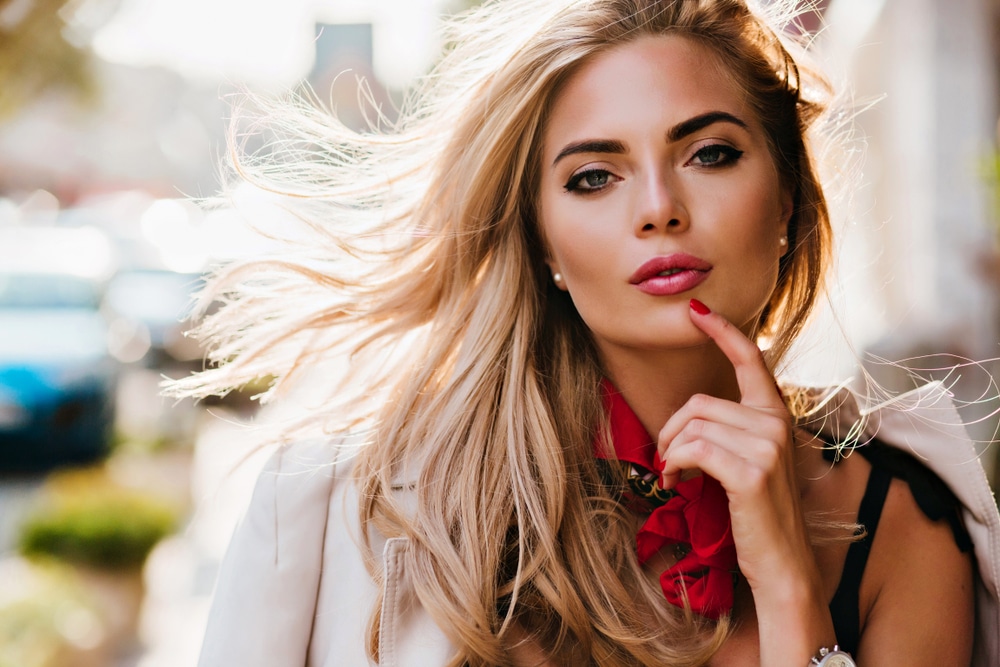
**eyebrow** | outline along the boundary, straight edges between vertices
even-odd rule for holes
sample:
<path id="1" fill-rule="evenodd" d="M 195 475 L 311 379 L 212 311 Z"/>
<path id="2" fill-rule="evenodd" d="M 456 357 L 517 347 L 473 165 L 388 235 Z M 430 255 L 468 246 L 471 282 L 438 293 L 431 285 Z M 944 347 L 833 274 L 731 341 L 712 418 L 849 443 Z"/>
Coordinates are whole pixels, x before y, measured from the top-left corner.
<path id="1" fill-rule="evenodd" d="M 711 111 L 694 117 L 677 124 L 670 128 L 666 135 L 668 142 L 675 142 L 700 130 L 720 122 L 729 123 L 744 129 L 749 129 L 747 123 L 732 114 L 721 111 Z M 553 167 L 562 159 L 571 155 L 583 153 L 606 153 L 623 154 L 629 152 L 624 143 L 618 140 L 584 140 L 579 142 L 572 143 L 563 148 L 555 158 L 553 162 Z"/>
<path id="2" fill-rule="evenodd" d="M 623 154 L 628 152 L 626 147 L 623 142 L 616 140 L 585 140 L 580 142 L 572 143 L 563 148 L 556 157 L 553 162 L 553 166 L 558 163 L 562 159 L 571 155 L 582 153 L 610 153 Z"/>
<path id="3" fill-rule="evenodd" d="M 720 122 L 729 123 L 744 129 L 749 129 L 747 123 L 735 116 L 729 113 L 721 111 L 712 111 L 694 117 L 678 124 L 669 129 L 666 136 L 669 142 L 674 142 L 709 126 Z"/>

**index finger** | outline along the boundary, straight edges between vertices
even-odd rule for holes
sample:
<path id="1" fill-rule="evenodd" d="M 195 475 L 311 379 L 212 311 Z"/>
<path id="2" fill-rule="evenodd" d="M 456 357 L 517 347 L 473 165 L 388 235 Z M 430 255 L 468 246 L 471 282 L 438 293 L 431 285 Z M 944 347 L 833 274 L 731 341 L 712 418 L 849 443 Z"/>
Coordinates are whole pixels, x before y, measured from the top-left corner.
<path id="1" fill-rule="evenodd" d="M 761 350 L 735 326 L 725 318 L 713 312 L 701 302 L 696 299 L 690 299 L 690 317 L 695 326 L 707 334 L 731 362 L 735 370 L 741 397 L 740 403 L 752 407 L 786 410 L 781 398 L 774 378 L 766 364 Z"/>

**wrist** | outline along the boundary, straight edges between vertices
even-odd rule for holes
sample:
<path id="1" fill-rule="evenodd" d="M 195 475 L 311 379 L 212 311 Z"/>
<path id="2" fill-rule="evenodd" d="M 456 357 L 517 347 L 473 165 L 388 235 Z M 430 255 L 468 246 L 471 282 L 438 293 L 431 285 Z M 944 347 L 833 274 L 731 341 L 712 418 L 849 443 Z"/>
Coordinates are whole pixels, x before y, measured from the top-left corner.
<path id="1" fill-rule="evenodd" d="M 819 586 L 803 578 L 786 577 L 775 586 L 765 587 L 766 592 L 754 591 L 754 601 L 757 613 L 762 665 L 787 665 L 794 667 L 813 664 L 811 660 L 817 653 L 817 647 L 832 647 L 836 645 L 836 638 L 830 611 Z M 823 665 L 825 667 L 838 667 L 836 662 Z"/>
<path id="2" fill-rule="evenodd" d="M 840 650 L 838 646 L 834 645 L 832 649 L 821 647 L 812 659 L 807 667 L 858 667 L 849 653 Z"/>
<path id="3" fill-rule="evenodd" d="M 782 575 L 772 577 L 769 581 L 758 584 L 748 581 L 759 617 L 763 614 L 772 615 L 784 624 L 795 619 L 807 620 L 811 612 L 829 618 L 829 610 L 821 579 L 817 571 L 794 573 L 786 570 Z"/>

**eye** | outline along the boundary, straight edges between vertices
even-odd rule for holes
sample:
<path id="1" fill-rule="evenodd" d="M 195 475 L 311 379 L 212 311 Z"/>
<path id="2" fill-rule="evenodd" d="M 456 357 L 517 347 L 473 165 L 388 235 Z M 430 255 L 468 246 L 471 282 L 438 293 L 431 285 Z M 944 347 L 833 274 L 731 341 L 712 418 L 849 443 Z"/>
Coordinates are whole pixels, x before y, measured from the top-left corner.
<path id="1" fill-rule="evenodd" d="M 574 174 L 564 186 L 565 190 L 569 192 L 591 192 L 598 191 L 605 188 L 611 183 L 618 179 L 608 170 L 593 168 Z"/>
<path id="2" fill-rule="evenodd" d="M 720 167 L 727 164 L 735 163 L 743 155 L 743 151 L 737 149 L 725 144 L 712 144 L 701 148 L 695 152 L 690 161 L 694 166 L 707 167 Z"/>

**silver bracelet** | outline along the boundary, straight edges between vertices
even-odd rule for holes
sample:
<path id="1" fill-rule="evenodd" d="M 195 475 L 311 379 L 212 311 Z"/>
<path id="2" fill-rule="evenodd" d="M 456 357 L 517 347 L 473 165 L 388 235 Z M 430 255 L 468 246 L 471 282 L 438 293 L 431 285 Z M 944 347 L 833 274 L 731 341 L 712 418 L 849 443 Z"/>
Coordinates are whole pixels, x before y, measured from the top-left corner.
<path id="1" fill-rule="evenodd" d="M 857 667 L 857 665 L 849 653 L 840 650 L 837 644 L 831 649 L 824 647 L 820 648 L 807 667 Z"/>

